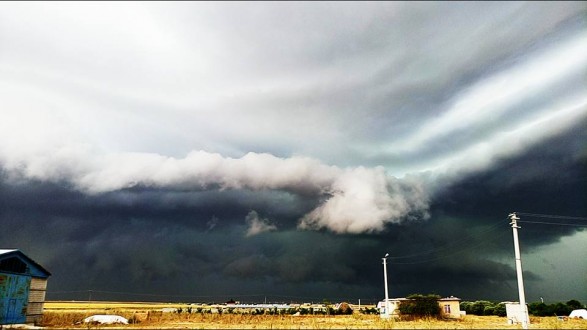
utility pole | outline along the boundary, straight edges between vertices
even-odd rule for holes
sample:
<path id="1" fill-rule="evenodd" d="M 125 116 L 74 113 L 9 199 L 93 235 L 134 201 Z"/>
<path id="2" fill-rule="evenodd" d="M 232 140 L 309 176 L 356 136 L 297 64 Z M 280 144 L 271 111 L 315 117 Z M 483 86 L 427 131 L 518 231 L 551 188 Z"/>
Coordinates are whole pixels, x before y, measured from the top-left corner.
<path id="1" fill-rule="evenodd" d="M 387 262 L 387 258 L 390 254 L 386 253 L 385 257 L 382 258 L 383 262 L 384 270 L 384 278 L 385 298 L 385 313 L 381 314 L 381 318 L 385 318 L 386 319 L 390 317 L 389 308 L 388 284 L 387 277 L 387 266 L 386 268 Z"/>
<path id="2" fill-rule="evenodd" d="M 517 276 L 519 295 L 520 311 L 522 319 L 522 329 L 528 329 L 529 320 L 527 306 L 526 306 L 524 289 L 523 282 L 523 276 L 519 244 L 518 235 L 518 228 L 522 228 L 517 225 L 517 222 L 520 218 L 516 216 L 515 212 L 508 215 L 511 221 L 510 225 L 512 225 L 513 231 L 514 247 L 515 257 Z"/>

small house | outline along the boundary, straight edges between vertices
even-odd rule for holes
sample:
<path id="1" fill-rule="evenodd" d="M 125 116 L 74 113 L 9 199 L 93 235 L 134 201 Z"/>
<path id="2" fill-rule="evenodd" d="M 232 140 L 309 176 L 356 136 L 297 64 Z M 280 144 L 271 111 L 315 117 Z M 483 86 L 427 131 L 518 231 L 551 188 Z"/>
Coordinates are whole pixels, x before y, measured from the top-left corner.
<path id="1" fill-rule="evenodd" d="M 441 298 L 437 300 L 438 304 L 440 308 L 440 315 L 445 318 L 461 318 L 460 303 L 460 299 L 456 297 L 452 296 L 451 297 Z M 378 301 L 377 307 L 379 310 L 382 318 L 392 317 L 396 317 L 400 315 L 400 311 L 399 308 L 401 304 L 407 301 L 411 300 L 407 298 L 395 298 L 388 300 L 389 306 L 389 311 L 385 310 L 386 306 L 385 301 Z"/>
<path id="2" fill-rule="evenodd" d="M 441 316 L 445 318 L 461 318 L 460 303 L 460 299 L 453 296 L 450 297 L 442 298 L 437 301 L 441 310 Z"/>
<path id="3" fill-rule="evenodd" d="M 11 249 L 0 249 L 0 325 L 11 324 L 23 324 L 27 323 L 31 324 L 38 323 L 42 316 L 48 278 L 51 274 L 45 269 L 19 250 Z"/>

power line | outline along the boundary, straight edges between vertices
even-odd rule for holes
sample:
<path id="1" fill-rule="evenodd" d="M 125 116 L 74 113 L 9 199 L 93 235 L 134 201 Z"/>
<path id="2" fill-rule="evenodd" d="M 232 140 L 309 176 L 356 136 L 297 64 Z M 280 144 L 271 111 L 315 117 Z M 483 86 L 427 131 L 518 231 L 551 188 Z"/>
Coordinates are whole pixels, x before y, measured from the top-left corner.
<path id="1" fill-rule="evenodd" d="M 534 217 L 544 218 L 559 219 L 572 220 L 587 221 L 587 217 L 566 216 L 562 215 L 555 215 L 541 214 L 529 213 L 519 212 L 515 212 L 516 214 L 525 216 Z"/>
<path id="2" fill-rule="evenodd" d="M 474 248 L 481 246 L 491 241 L 491 239 L 484 239 L 483 241 L 475 244 L 470 243 L 453 246 L 451 246 L 457 250 L 450 252 L 442 252 L 442 255 L 428 258 L 415 261 L 405 261 L 407 262 L 399 261 L 400 262 L 393 261 L 389 261 L 389 263 L 397 265 L 406 265 L 415 264 L 428 263 L 440 260 L 451 257 L 455 255 L 467 252 Z M 504 228 L 494 228 L 484 233 L 488 233 L 492 231 L 496 231 L 499 229 L 503 231 L 502 235 L 508 229 L 504 227 Z M 496 236 L 493 236 L 493 238 L 501 236 L 500 235 Z"/>
<path id="3" fill-rule="evenodd" d="M 519 212 L 515 212 L 519 215 L 522 215 L 526 217 L 544 218 L 551 219 L 569 220 L 580 221 L 587 221 L 587 218 L 585 217 L 567 216 L 563 215 L 541 214 L 531 213 Z M 587 225 L 572 223 L 551 222 L 545 221 L 534 221 L 520 220 L 519 222 L 531 223 L 535 224 L 554 225 L 564 226 L 581 227 L 587 227 Z"/>
<path id="4" fill-rule="evenodd" d="M 451 242 L 441 247 L 407 255 L 389 257 L 389 264 L 404 265 L 427 263 L 444 259 L 467 251 L 468 250 L 484 245 L 496 236 L 489 236 L 491 239 L 486 239 L 482 242 L 478 243 L 472 241 L 480 237 L 499 230 L 500 230 L 503 223 L 501 221 L 492 225 L 483 231 L 477 233 L 476 237 L 469 237 L 456 241 Z M 587 218 L 557 215 L 537 214 L 531 213 L 515 212 L 519 215 L 523 215 L 531 217 L 536 217 L 560 219 L 571 220 L 587 220 Z M 587 227 L 587 225 L 555 222 L 535 221 L 530 221 L 518 220 L 518 222 L 537 224 L 566 226 L 579 227 Z M 419 257 L 434 254 L 443 254 L 439 256 L 432 256 L 423 259 L 417 258 Z M 449 252 L 445 252 L 446 251 L 456 249 L 458 250 Z M 419 259 L 421 260 L 408 261 L 411 259 Z"/>
<path id="5" fill-rule="evenodd" d="M 256 297 L 262 300 L 261 298 L 266 297 L 273 298 L 274 300 L 285 299 L 301 299 L 315 301 L 322 301 L 323 299 L 332 300 L 353 300 L 360 299 L 364 301 L 378 301 L 380 298 L 359 298 L 344 296 L 304 296 L 294 295 L 272 294 L 226 294 L 204 295 L 188 295 L 166 294 L 141 293 L 118 291 L 97 290 L 89 289 L 87 290 L 79 290 L 57 291 L 48 291 L 47 294 L 52 294 L 85 293 L 104 293 L 108 294 L 132 296 L 178 298 L 178 297 L 185 298 L 200 299 L 205 298 L 214 300 L 232 298 L 254 298 Z"/>
<path id="6" fill-rule="evenodd" d="M 438 248 L 435 248 L 420 252 L 406 255 L 398 256 L 391 256 L 387 258 L 390 259 L 390 263 L 398 264 L 398 262 L 394 262 L 394 260 L 405 259 L 410 259 L 415 257 L 422 256 L 434 253 L 442 253 L 446 250 L 452 249 L 456 247 L 463 247 L 463 245 L 466 247 L 468 243 L 479 238 L 479 236 L 483 236 L 498 229 L 502 229 L 499 227 L 504 224 L 501 220 L 482 231 L 475 234 L 475 237 L 469 237 L 463 238 L 459 240 L 452 241 Z"/>
<path id="7" fill-rule="evenodd" d="M 89 289 L 87 290 L 82 290 L 60 291 L 47 291 L 48 294 L 56 294 L 79 293 L 98 293 L 113 294 L 122 295 L 139 296 L 162 297 L 188 298 L 222 298 L 233 297 L 237 298 L 244 297 L 256 297 L 265 296 L 262 294 L 256 294 L 242 295 L 244 294 L 236 295 L 229 294 L 223 295 L 219 294 L 213 295 L 190 295 L 168 294 L 142 293 L 117 291 L 97 290 Z"/>
<path id="8" fill-rule="evenodd" d="M 524 221 L 520 220 L 517 222 L 529 223 L 538 224 L 553 225 L 566 226 L 583 227 L 587 227 L 587 225 L 577 224 L 562 223 L 552 222 L 531 221 Z"/>

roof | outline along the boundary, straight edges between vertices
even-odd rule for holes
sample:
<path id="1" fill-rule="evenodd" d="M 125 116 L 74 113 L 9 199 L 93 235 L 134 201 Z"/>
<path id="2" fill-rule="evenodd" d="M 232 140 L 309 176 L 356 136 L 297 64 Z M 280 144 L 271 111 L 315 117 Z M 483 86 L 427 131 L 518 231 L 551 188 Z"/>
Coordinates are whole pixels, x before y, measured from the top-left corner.
<path id="1" fill-rule="evenodd" d="M 27 274 L 33 277 L 47 278 L 52 274 L 32 259 L 24 254 L 24 253 L 17 249 L 0 249 L 0 272 L 7 273 Z M 16 258 L 22 263 L 26 264 L 26 270 L 20 271 L 14 268 L 12 270 L 9 264 L 2 265 L 4 261 L 12 258 Z"/>
<path id="2" fill-rule="evenodd" d="M 451 297 L 447 297 L 439 299 L 439 301 L 459 301 L 462 299 L 452 296 Z"/>

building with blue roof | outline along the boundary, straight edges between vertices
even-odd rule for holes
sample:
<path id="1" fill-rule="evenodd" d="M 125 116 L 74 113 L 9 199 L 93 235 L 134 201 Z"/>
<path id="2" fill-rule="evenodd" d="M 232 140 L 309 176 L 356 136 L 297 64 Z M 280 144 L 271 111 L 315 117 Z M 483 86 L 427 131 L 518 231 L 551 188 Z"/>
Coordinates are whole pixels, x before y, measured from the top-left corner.
<path id="1" fill-rule="evenodd" d="M 0 325 L 11 324 L 38 324 L 42 316 L 48 278 L 51 274 L 44 268 L 19 250 L 15 249 L 0 249 Z"/>

